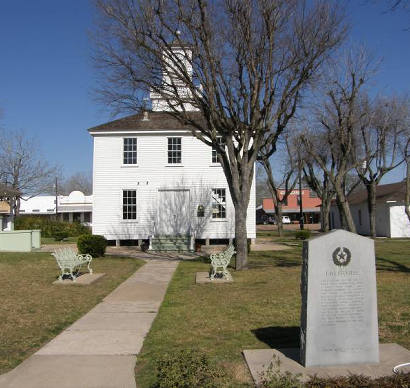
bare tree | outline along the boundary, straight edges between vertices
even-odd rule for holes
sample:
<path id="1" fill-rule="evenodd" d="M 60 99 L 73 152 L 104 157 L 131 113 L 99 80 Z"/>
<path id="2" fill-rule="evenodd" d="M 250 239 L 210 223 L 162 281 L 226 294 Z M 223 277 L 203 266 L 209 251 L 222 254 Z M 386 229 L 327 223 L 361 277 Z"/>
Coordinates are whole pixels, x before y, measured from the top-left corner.
<path id="1" fill-rule="evenodd" d="M 374 101 L 369 101 L 368 97 L 362 99 L 360 106 L 362 111 L 362 120 L 358 128 L 356 154 L 357 161 L 356 168 L 357 173 L 367 190 L 367 200 L 369 216 L 370 234 L 372 238 L 376 238 L 376 194 L 377 186 L 385 175 L 403 163 L 404 159 L 400 151 L 400 147 L 403 136 L 407 128 L 407 110 L 408 102 L 404 99 L 400 99 L 396 97 L 388 98 L 378 98 Z"/>
<path id="2" fill-rule="evenodd" d="M 407 120 L 407 127 L 402 139 L 403 143 L 402 151 L 403 155 L 406 165 L 406 175 L 405 182 L 406 180 L 405 199 L 405 211 L 410 222 L 410 114 Z"/>
<path id="3" fill-rule="evenodd" d="M 263 168 L 260 164 L 256 164 L 256 205 L 263 205 L 263 199 L 272 197 L 271 196 L 270 191 L 269 191 L 266 180 L 266 176 Z"/>
<path id="4" fill-rule="evenodd" d="M 59 194 L 67 195 L 74 191 L 80 191 L 87 195 L 92 195 L 92 177 L 91 172 L 78 172 L 65 179 L 59 186 Z"/>
<path id="5" fill-rule="evenodd" d="M 10 198 L 10 206 L 12 219 L 19 214 L 20 203 L 21 197 L 32 197 L 42 193 L 49 192 L 54 183 L 54 179 L 57 173 L 57 168 L 48 164 L 41 155 L 34 139 L 30 138 L 23 132 L 9 131 L 11 132 L 2 131 L 0 134 L 0 182 L 4 184 L 13 192 L 18 193 Z"/>
<path id="6" fill-rule="evenodd" d="M 389 9 L 391 11 L 395 11 L 399 9 L 404 9 L 406 10 L 410 8 L 410 1 L 408 0 L 387 0 Z"/>
<path id="7" fill-rule="evenodd" d="M 304 179 L 308 185 L 317 195 L 321 200 L 320 217 L 321 227 L 321 231 L 325 232 L 329 231 L 329 218 L 331 202 L 335 194 L 335 191 L 327 170 L 323 170 L 320 166 L 310 154 L 303 149 L 303 165 Z M 314 134 L 311 134 L 310 145 L 315 148 L 315 153 L 322 161 L 322 165 L 326 165 L 332 175 L 334 174 L 336 166 L 335 161 L 332 157 L 326 144 L 318 136 L 314 137 Z"/>
<path id="8" fill-rule="evenodd" d="M 343 227 L 352 232 L 357 232 L 354 223 L 347 198 L 349 178 L 349 172 L 356 167 L 356 134 L 358 128 L 366 118 L 366 112 L 361 111 L 359 102 L 361 97 L 361 92 L 372 71 L 371 62 L 364 51 L 350 51 L 343 60 L 334 65 L 325 80 L 325 98 L 321 110 L 316 112 L 318 128 L 310 128 L 309 133 L 302 136 L 305 149 L 331 181 L 336 194 L 336 200 Z M 325 161 L 322 157 L 321 150 L 313 146 L 310 136 L 313 132 L 324 141 L 330 155 Z"/>
<path id="9" fill-rule="evenodd" d="M 298 173 L 302 167 L 302 162 L 299 145 L 296 141 L 296 138 L 290 139 L 286 136 L 281 152 L 276 156 L 279 156 L 280 162 L 278 163 L 273 162 L 275 169 L 275 174 L 272 168 L 272 162 L 269 152 L 263 152 L 271 147 L 263 147 L 260 152 L 259 161 L 266 173 L 266 181 L 273 200 L 277 225 L 279 236 L 283 236 L 283 223 L 282 221 L 283 207 L 287 202 L 289 196 L 294 189 L 298 181 Z"/>
<path id="10" fill-rule="evenodd" d="M 96 61 L 104 80 L 99 91 L 103 101 L 111 106 L 115 112 L 134 111 L 146 106 L 145 96 L 150 92 L 166 103 L 166 112 L 192 127 L 193 135 L 216 150 L 228 184 L 235 209 L 235 227 L 237 258 L 235 268 L 240 269 L 247 266 L 246 217 L 255 163 L 261 145 L 267 141 L 274 144 L 284 128 L 283 124 L 292 112 L 301 88 L 307 82 L 326 56 L 343 38 L 345 31 L 339 11 L 331 2 L 320 1 L 308 6 L 301 0 L 286 1 L 282 0 L 222 0 L 211 2 L 199 0 L 100 0 L 96 2 L 101 17 L 96 35 L 97 48 Z M 222 137 L 225 148 L 220 145 L 218 137 Z M 193 114 L 192 109 L 200 113 Z"/>

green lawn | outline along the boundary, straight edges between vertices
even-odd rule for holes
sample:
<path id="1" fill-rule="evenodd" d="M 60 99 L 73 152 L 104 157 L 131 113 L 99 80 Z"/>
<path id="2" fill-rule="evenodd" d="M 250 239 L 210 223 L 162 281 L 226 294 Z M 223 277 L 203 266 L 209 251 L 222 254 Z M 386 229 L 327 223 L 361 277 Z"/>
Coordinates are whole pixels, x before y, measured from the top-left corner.
<path id="1" fill-rule="evenodd" d="M 182 262 L 177 269 L 159 313 L 145 342 L 142 352 L 138 358 L 136 369 L 137 380 L 141 388 L 150 387 L 155 381 L 154 360 L 164 353 L 186 348 L 200 349 L 205 352 L 215 361 L 222 364 L 229 376 L 230 387 L 242 387 L 251 386 L 250 376 L 241 353 L 242 349 L 298 346 L 300 310 L 300 276 L 301 250 L 299 246 L 291 250 L 271 252 L 255 252 L 250 255 L 250 267 L 247 271 L 233 272 L 235 283 L 214 285 L 210 284 L 196 285 L 194 281 L 196 271 L 208 271 L 209 265 L 199 262 Z M 381 342 L 396 342 L 410 349 L 409 321 L 410 315 L 410 277 L 410 240 L 381 240 L 376 242 L 380 338 Z"/>
<path id="2" fill-rule="evenodd" d="M 107 274 L 95 283 L 88 286 L 73 285 L 69 286 L 53 285 L 52 282 L 58 277 L 58 268 L 54 258 L 48 253 L 0 253 L 0 374 L 8 371 L 37 350 L 48 341 L 102 300 L 111 291 L 141 266 L 143 262 L 136 259 L 113 257 L 98 258 L 93 260 L 92 265 L 94 272 L 102 272 Z"/>

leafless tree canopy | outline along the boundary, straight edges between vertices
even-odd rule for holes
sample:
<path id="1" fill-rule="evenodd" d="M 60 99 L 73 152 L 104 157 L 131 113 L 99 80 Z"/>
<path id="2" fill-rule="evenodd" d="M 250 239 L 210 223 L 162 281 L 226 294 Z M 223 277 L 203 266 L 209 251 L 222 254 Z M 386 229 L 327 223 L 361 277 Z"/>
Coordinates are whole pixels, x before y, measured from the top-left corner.
<path id="1" fill-rule="evenodd" d="M 100 95 L 102 101 L 111 106 L 114 113 L 138 110 L 146 105 L 145 98 L 149 92 L 154 92 L 167 102 L 169 114 L 194 127 L 193 134 L 202 141 L 215 147 L 227 179 L 235 209 L 238 268 L 246 264 L 246 214 L 255 162 L 260 148 L 265 142 L 274 144 L 294 112 L 301 90 L 344 36 L 345 30 L 340 10 L 330 1 L 317 1 L 312 4 L 301 0 L 218 0 L 214 1 L 194 0 L 97 0 L 100 18 L 96 32 L 96 64 L 101 69 L 102 80 Z M 187 110 L 188 105 L 202 113 L 194 116 Z M 218 145 L 217 136 L 222 136 L 225 147 Z"/>
<path id="2" fill-rule="evenodd" d="M 7 131 L 2 131 L 0 134 L 0 182 L 4 184 L 14 192 L 18 193 L 11 202 L 11 207 L 14 215 L 18 214 L 20 198 L 24 196 L 32 197 L 42 193 L 49 192 L 54 183 L 54 179 L 57 172 L 57 168 L 48 164 L 41 155 L 35 141 L 23 132 Z"/>
<path id="3" fill-rule="evenodd" d="M 387 2 L 388 6 L 391 11 L 394 11 L 401 8 L 404 9 L 409 9 L 410 7 L 410 1 L 408 0 L 388 0 Z"/>
<path id="4" fill-rule="evenodd" d="M 279 234 L 281 237 L 283 234 L 282 211 L 283 206 L 294 189 L 298 181 L 299 173 L 303 164 L 300 145 L 298 136 L 294 133 L 293 136 L 285 135 L 283 140 L 276 145 L 278 153 L 274 156 L 277 158 L 267 157 L 261 149 L 260 153 L 259 162 L 265 171 L 266 177 L 266 183 L 273 201 L 275 210 L 275 217 Z"/>
<path id="5" fill-rule="evenodd" d="M 352 49 L 330 67 L 324 79 L 323 94 L 324 98 L 316 110 L 315 114 L 316 120 L 308 125 L 307 132 L 302 138 L 305 146 L 305 150 L 320 168 L 332 184 L 336 194 L 336 200 L 342 219 L 342 225 L 352 232 L 356 231 L 347 200 L 349 180 L 349 172 L 358 165 L 356 141 L 358 131 L 362 126 L 366 126 L 369 119 L 368 112 L 362 109 L 363 101 L 363 88 L 374 70 L 374 63 L 362 49 Z"/>
<path id="6" fill-rule="evenodd" d="M 58 194 L 69 195 L 73 191 L 80 191 L 87 195 L 92 195 L 92 177 L 91 172 L 78 172 L 63 180 L 58 186 Z"/>

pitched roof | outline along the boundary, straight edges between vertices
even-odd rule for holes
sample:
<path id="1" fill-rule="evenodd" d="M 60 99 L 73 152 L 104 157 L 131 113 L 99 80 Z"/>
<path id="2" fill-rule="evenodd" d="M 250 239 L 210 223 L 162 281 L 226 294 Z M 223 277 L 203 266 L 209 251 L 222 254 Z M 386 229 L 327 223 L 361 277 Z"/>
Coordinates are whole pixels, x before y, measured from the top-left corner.
<path id="1" fill-rule="evenodd" d="M 388 201 L 400 201 L 404 200 L 405 194 L 405 180 L 400 182 L 392 183 L 393 184 L 378 185 L 376 191 L 376 200 L 381 201 L 379 200 Z M 352 194 L 348 198 L 349 204 L 358 204 L 363 202 L 367 200 L 367 190 L 362 190 Z"/>
<path id="2" fill-rule="evenodd" d="M 193 130 L 192 126 L 183 123 L 166 112 L 140 112 L 142 113 L 135 114 L 90 128 L 89 127 L 88 132 L 109 131 L 133 130 L 140 131 L 149 131 L 172 130 Z M 190 112 L 186 114 L 197 120 L 201 118 L 201 112 Z M 144 113 L 147 113 L 147 117 L 144 118 Z"/>

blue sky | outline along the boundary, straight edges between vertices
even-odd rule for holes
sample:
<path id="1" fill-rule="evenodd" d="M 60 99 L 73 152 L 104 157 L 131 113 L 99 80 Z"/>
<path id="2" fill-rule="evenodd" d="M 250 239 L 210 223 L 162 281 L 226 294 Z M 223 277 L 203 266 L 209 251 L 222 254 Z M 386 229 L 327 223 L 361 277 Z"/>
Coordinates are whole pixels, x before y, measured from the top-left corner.
<path id="1" fill-rule="evenodd" d="M 28 134 L 36 137 L 44 155 L 50 162 L 60 164 L 66 176 L 79 171 L 90 171 L 92 167 L 92 140 L 85 129 L 109 120 L 110 112 L 93 100 L 92 90 L 95 86 L 95 73 L 91 59 L 92 46 L 87 35 L 93 24 L 93 7 L 88 0 L 61 1 L 57 0 L 15 0 L 1 2 L 0 9 L 0 108 L 2 112 L 0 126 L 12 130 L 24 129 Z M 393 13 L 385 13 L 387 0 L 351 0 L 347 5 L 346 11 L 352 26 L 351 43 L 366 45 L 376 57 L 382 57 L 383 61 L 373 87 L 375 91 L 381 93 L 408 92 L 410 87 L 410 31 L 405 31 L 410 25 L 410 14 L 401 10 Z M 404 169 L 390 175 L 386 181 L 394 181 L 404 178 Z"/>

